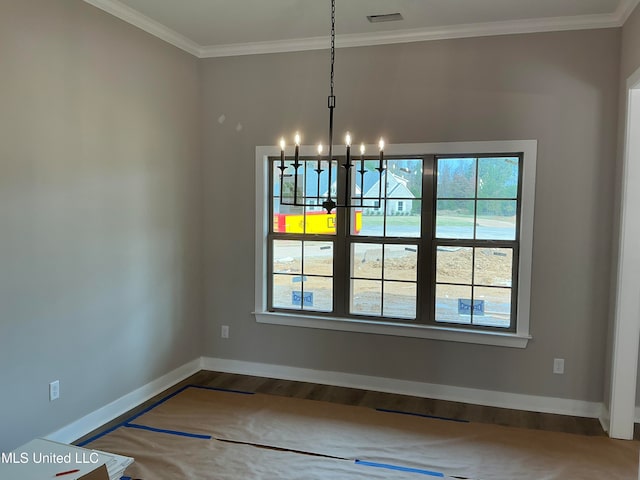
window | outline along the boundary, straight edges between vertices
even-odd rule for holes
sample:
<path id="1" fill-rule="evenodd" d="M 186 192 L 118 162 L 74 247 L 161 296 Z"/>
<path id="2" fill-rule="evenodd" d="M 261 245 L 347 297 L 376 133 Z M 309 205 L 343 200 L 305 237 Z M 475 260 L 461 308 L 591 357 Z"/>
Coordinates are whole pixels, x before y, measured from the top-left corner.
<path id="1" fill-rule="evenodd" d="M 478 327 L 515 330 L 517 294 L 517 267 L 519 228 L 518 220 L 521 202 L 520 185 L 520 173 L 522 169 L 522 154 L 504 154 L 494 156 L 436 157 L 435 232 L 435 317 L 436 323 L 450 323 Z"/>
<path id="2" fill-rule="evenodd" d="M 257 147 L 256 315 L 260 322 L 524 347 L 529 337 L 529 296 L 536 141 L 389 145 L 383 175 L 374 170 L 378 159 L 352 160 L 356 165 L 348 178 L 345 169 L 336 167 L 345 160 L 337 157 L 332 166 L 332 185 L 328 185 L 328 162 L 323 162 L 324 171 L 319 175 L 311 147 L 300 149 L 308 168 L 295 177 L 289 172 L 280 182 L 276 148 Z M 348 198 L 352 208 L 338 208 L 328 214 L 318 206 L 288 206 L 295 190 L 307 205 L 319 205 L 330 188 L 341 204 Z M 280 187 L 285 201 L 280 205 Z"/>

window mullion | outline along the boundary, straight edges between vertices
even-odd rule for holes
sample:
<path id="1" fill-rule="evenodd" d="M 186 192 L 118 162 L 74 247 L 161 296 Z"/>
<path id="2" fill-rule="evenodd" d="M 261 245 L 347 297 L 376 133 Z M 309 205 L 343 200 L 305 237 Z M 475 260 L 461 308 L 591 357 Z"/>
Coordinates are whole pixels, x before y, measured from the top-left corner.
<path id="1" fill-rule="evenodd" d="M 417 322 L 422 323 L 433 323 L 435 298 L 435 250 L 434 233 L 436 201 L 435 195 L 436 191 L 435 186 L 435 158 L 433 154 L 423 157 L 422 189 L 421 208 L 421 236 L 419 240 L 418 265 L 418 273 L 417 277 L 418 287 L 418 309 Z"/>
<path id="2" fill-rule="evenodd" d="M 348 311 L 349 283 L 349 274 L 350 254 L 348 251 L 348 245 L 347 238 L 349 227 L 349 221 L 350 209 L 346 208 L 337 208 L 333 210 L 336 214 L 336 231 L 334 247 L 333 272 L 333 310 L 335 315 L 341 317 L 347 316 Z M 337 199 L 346 198 L 345 193 L 350 194 L 347 189 L 346 180 L 346 169 L 341 166 L 341 161 L 345 161 L 340 157 L 336 157 L 337 167 L 337 184 L 336 195 Z"/>

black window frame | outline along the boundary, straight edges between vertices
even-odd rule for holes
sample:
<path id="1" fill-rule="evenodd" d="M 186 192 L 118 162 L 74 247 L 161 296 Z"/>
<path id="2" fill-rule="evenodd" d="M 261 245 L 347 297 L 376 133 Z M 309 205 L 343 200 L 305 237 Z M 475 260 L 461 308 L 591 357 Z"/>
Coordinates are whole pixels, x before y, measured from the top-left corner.
<path id="1" fill-rule="evenodd" d="M 274 183 L 279 171 L 275 167 L 281 157 L 269 156 L 267 196 L 268 227 L 266 243 L 266 300 L 266 311 L 270 312 L 373 322 L 423 326 L 502 333 L 516 333 L 518 324 L 518 275 L 519 271 L 524 159 L 524 152 L 493 152 L 489 153 L 471 153 L 408 155 L 390 155 L 385 157 L 385 166 L 387 160 L 422 160 L 422 195 L 420 202 L 421 229 L 419 237 L 368 236 L 350 234 L 350 208 L 336 208 L 336 234 L 274 232 Z M 515 226 L 515 240 L 456 239 L 436 237 L 437 180 L 437 159 L 458 158 L 473 158 L 477 158 L 518 157 L 518 177 Z M 513 250 L 512 262 L 510 326 L 507 327 L 436 321 L 436 301 L 435 297 L 437 248 L 443 246 L 456 246 L 476 248 L 509 248 Z M 404 244 L 417 247 L 416 296 L 416 316 L 414 320 L 398 317 L 349 314 L 351 273 L 351 246 L 355 243 L 370 243 L 383 246 L 387 244 Z M 330 312 L 273 306 L 273 240 L 321 241 L 333 243 L 334 260 L 333 267 L 333 308 Z M 334 172 L 338 171 L 337 188 L 337 199 L 344 199 L 347 179 L 345 169 L 337 166 L 344 163 L 344 156 L 333 156 Z M 477 202 L 478 168 L 476 168 L 476 181 L 475 214 L 477 217 Z M 311 155 L 300 160 L 316 161 Z M 365 160 L 377 160 L 377 157 L 365 157 Z M 495 200 L 482 196 L 479 200 Z"/>

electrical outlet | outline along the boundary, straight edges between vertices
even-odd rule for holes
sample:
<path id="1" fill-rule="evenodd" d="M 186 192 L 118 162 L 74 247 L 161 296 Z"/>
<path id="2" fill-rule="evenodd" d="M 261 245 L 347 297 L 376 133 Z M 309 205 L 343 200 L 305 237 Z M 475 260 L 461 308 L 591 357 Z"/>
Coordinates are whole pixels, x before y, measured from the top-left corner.
<path id="1" fill-rule="evenodd" d="M 49 385 L 49 401 L 53 401 L 58 399 L 60 395 L 60 387 L 59 380 L 58 380 L 51 382 Z"/>
<path id="2" fill-rule="evenodd" d="M 554 360 L 553 369 L 553 373 L 556 374 L 564 374 L 564 364 L 565 360 L 561 358 L 555 358 Z"/>
<path id="3" fill-rule="evenodd" d="M 224 324 L 221 328 L 221 338 L 225 338 L 225 339 L 229 338 L 229 326 L 225 325 Z"/>

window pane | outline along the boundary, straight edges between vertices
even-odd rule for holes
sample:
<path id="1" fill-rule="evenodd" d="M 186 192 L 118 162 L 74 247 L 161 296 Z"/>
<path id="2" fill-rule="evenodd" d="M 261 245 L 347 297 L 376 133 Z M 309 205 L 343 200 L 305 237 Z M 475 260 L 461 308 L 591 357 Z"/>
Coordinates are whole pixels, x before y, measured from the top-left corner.
<path id="1" fill-rule="evenodd" d="M 363 219 L 363 209 L 359 208 L 353 208 L 349 210 L 350 220 L 351 235 L 358 235 L 362 229 Z"/>
<path id="2" fill-rule="evenodd" d="M 408 200 L 387 200 L 386 236 L 391 237 L 407 237 L 416 238 L 420 237 L 421 231 L 421 224 L 420 205 L 419 200 Z M 403 210 L 399 212 L 398 207 L 402 205 Z"/>
<path id="3" fill-rule="evenodd" d="M 351 277 L 370 279 L 378 279 L 382 278 L 382 245 L 378 244 L 370 244 L 358 243 L 351 246 Z"/>
<path id="4" fill-rule="evenodd" d="M 471 324 L 471 318 L 469 306 L 472 290 L 471 286 L 461 286 L 436 284 L 436 297 L 435 318 L 436 322 L 445 322 L 454 323 Z"/>
<path id="5" fill-rule="evenodd" d="M 322 201 L 321 196 L 323 192 L 323 185 L 326 186 L 327 180 L 324 178 L 328 176 L 326 169 L 326 163 L 322 168 L 326 170 L 319 176 L 316 170 L 317 168 L 317 161 L 304 161 L 298 171 L 300 177 L 299 182 L 303 183 L 303 190 L 305 198 L 301 203 L 309 204 L 312 199 L 315 205 Z"/>
<path id="6" fill-rule="evenodd" d="M 515 240 L 516 224 L 516 214 L 517 202 L 514 200 L 478 200 L 477 204 L 476 233 L 476 239 Z"/>
<path id="7" fill-rule="evenodd" d="M 437 198 L 474 198 L 476 190 L 475 188 L 476 176 L 476 158 L 452 158 L 448 159 L 437 159 Z"/>
<path id="8" fill-rule="evenodd" d="M 282 189 L 282 204 L 293 204 L 297 198 L 298 203 L 304 204 L 305 189 L 304 168 L 300 167 L 295 175 L 295 170 L 292 166 L 293 162 L 284 162 L 288 166 L 281 181 L 279 176 L 280 168 L 275 168 L 279 175 L 275 176 L 273 181 L 277 183 L 277 187 L 274 191 L 275 195 L 279 196 L 280 186 Z M 305 165 L 303 161 L 301 165 Z"/>
<path id="9" fill-rule="evenodd" d="M 382 292 L 382 281 L 358 280 L 352 280 L 350 313 L 355 314 L 378 316 L 381 314 Z"/>
<path id="10" fill-rule="evenodd" d="M 279 233 L 289 233 L 300 234 L 304 233 L 313 234 L 335 234 L 336 230 L 336 215 L 335 210 L 330 214 L 318 207 L 303 207 L 279 204 L 279 198 L 273 198 L 274 209 L 273 222 L 273 231 Z M 314 199 L 309 201 L 316 201 Z"/>
<path id="11" fill-rule="evenodd" d="M 501 157 L 499 158 L 480 158 L 478 161 L 478 198 L 508 198 L 513 199 L 517 198 L 519 159 L 516 157 Z"/>
<path id="12" fill-rule="evenodd" d="M 416 319 L 416 306 L 417 288 L 415 283 L 399 282 L 384 282 L 383 316 L 401 318 L 412 319 Z"/>
<path id="13" fill-rule="evenodd" d="M 304 208 L 280 204 L 280 201 L 278 197 L 273 197 L 273 231 L 281 233 L 302 233 L 304 226 Z"/>
<path id="14" fill-rule="evenodd" d="M 384 217 L 383 213 L 384 209 L 384 200 L 382 203 L 382 208 L 364 208 L 361 219 L 362 219 L 362 229 L 356 234 L 362 236 L 384 236 Z"/>
<path id="15" fill-rule="evenodd" d="M 281 232 L 285 231 L 284 225 L 281 225 L 281 218 L 279 214 L 280 208 L 279 198 L 275 196 L 272 200 L 273 213 L 272 222 L 272 228 L 273 232 Z"/>
<path id="16" fill-rule="evenodd" d="M 273 264 L 272 268 L 274 273 L 301 273 L 302 265 L 302 241 L 273 240 Z"/>
<path id="17" fill-rule="evenodd" d="M 280 197 L 281 178 L 280 161 L 279 160 L 272 162 L 272 166 L 271 164 L 273 175 L 272 174 L 273 181 L 272 188 L 271 190 L 274 197 Z M 293 170 L 291 167 L 292 161 L 285 161 L 285 179 L 291 174 Z M 282 182 L 283 184 L 285 180 L 283 178 Z"/>
<path id="18" fill-rule="evenodd" d="M 389 244 L 384 246 L 384 280 L 401 280 L 416 281 L 417 277 L 417 246 L 411 245 L 393 245 Z"/>
<path id="19" fill-rule="evenodd" d="M 388 177 L 386 180 L 386 198 L 405 198 L 410 199 L 417 198 L 421 198 L 422 184 L 422 160 L 418 159 L 413 159 L 409 160 L 403 159 L 392 159 L 387 161 Z"/>
<path id="20" fill-rule="evenodd" d="M 307 275 L 316 275 L 333 276 L 333 242 L 326 242 L 304 241 L 304 264 L 303 273 Z"/>
<path id="21" fill-rule="evenodd" d="M 301 309 L 300 295 L 294 295 L 294 292 L 301 290 L 302 280 L 301 276 L 283 275 L 274 274 L 273 277 L 273 287 L 272 291 L 273 301 L 273 307 L 280 308 L 297 309 Z"/>
<path id="22" fill-rule="evenodd" d="M 304 233 L 311 234 L 335 234 L 336 230 L 336 215 L 335 210 L 330 214 L 326 213 L 326 211 L 321 209 L 316 210 L 314 206 L 306 209 L 305 220 Z M 302 233 L 301 231 L 296 233 Z"/>
<path id="23" fill-rule="evenodd" d="M 438 246 L 436 256 L 437 267 L 436 274 L 436 281 L 446 283 L 471 284 L 472 280 L 472 247 L 458 247 Z"/>
<path id="24" fill-rule="evenodd" d="M 501 327 L 508 328 L 510 325 L 511 299 L 511 289 L 506 288 L 474 287 L 474 298 L 476 302 L 483 302 L 483 312 L 481 315 L 477 308 L 473 318 L 473 324 L 476 325 Z"/>
<path id="25" fill-rule="evenodd" d="M 475 255 L 475 275 L 474 280 L 476 285 L 497 286 L 512 286 L 513 249 L 507 248 L 477 248 Z"/>
<path id="26" fill-rule="evenodd" d="M 472 239 L 474 232 L 474 208 L 475 202 L 472 200 L 437 200 L 436 225 L 436 238 Z"/>
<path id="27" fill-rule="evenodd" d="M 306 310 L 330 312 L 333 308 L 333 279 L 330 277 L 315 277 L 311 276 L 306 278 L 304 285 L 303 309 Z"/>
<path id="28" fill-rule="evenodd" d="M 335 234 L 335 211 L 329 215 L 321 206 L 327 194 L 328 177 L 327 162 L 323 163 L 323 171 L 319 178 L 316 171 L 317 161 L 301 161 L 301 165 L 296 176 L 292 161 L 285 161 L 286 168 L 282 184 L 283 198 L 280 202 L 280 162 L 276 161 L 273 165 L 274 172 L 273 183 L 273 224 L 273 231 L 279 233 L 286 233 Z M 297 202 L 301 205 L 294 205 L 294 191 L 298 191 Z M 335 183 L 335 166 L 334 164 L 332 184 Z"/>
<path id="29" fill-rule="evenodd" d="M 322 162 L 321 167 L 325 170 L 321 176 L 321 196 L 323 200 L 327 198 L 328 192 L 328 162 Z M 337 162 L 332 160 L 331 165 L 331 195 L 333 200 L 336 201 L 337 187 Z M 316 168 L 315 166 L 312 168 Z"/>
<path id="30" fill-rule="evenodd" d="M 350 191 L 352 196 L 352 205 L 369 206 L 374 206 L 380 197 L 384 195 L 384 188 L 381 189 L 380 174 L 376 169 L 379 164 L 377 160 L 365 160 L 363 165 L 360 159 L 352 161 L 354 165 L 351 176 L 351 187 Z M 366 173 L 362 174 L 363 168 Z"/>

